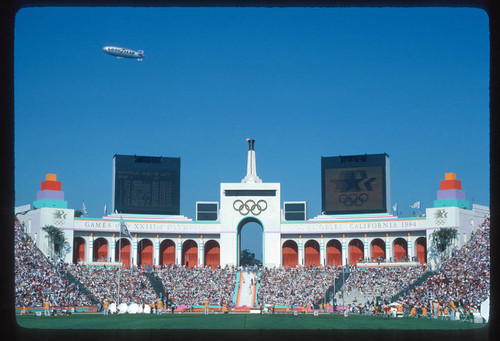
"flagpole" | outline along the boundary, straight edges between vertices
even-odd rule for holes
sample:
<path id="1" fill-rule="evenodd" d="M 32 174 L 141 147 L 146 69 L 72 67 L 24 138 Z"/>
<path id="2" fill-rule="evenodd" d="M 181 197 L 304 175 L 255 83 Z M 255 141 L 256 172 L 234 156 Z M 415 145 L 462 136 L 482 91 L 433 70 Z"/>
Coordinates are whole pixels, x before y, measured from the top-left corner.
<path id="1" fill-rule="evenodd" d="M 121 235 L 121 222 L 120 225 L 119 242 L 119 270 L 118 287 L 118 297 L 117 301 L 118 303 L 117 307 L 120 303 L 120 287 L 121 269 L 122 268 L 121 261 L 121 242 L 122 244 Z"/>

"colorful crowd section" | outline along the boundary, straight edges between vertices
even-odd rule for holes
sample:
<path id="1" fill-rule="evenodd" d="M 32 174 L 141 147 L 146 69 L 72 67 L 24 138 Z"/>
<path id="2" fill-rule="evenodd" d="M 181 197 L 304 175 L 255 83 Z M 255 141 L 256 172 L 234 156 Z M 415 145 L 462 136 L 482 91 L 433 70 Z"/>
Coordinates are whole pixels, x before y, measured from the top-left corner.
<path id="1" fill-rule="evenodd" d="M 258 283 L 253 283 L 258 289 L 255 307 L 235 306 L 241 272 L 257 271 L 240 267 L 199 267 L 191 268 L 181 265 L 162 266 L 151 269 L 90 266 L 52 262 L 40 252 L 20 224 L 15 224 L 15 313 L 42 313 L 47 303 L 51 310 L 77 312 L 99 312 L 104 302 L 147 306 L 154 310 L 159 300 L 164 300 L 165 311 L 184 312 L 201 313 L 208 301 L 208 311 L 254 312 L 260 310 L 278 312 L 321 312 L 348 311 L 362 313 L 377 313 L 380 309 L 379 297 L 387 309 L 394 294 L 403 292 L 396 302 L 403 315 L 418 315 L 419 310 L 429 310 L 429 315 L 440 315 L 452 311 L 471 313 L 478 310 L 480 306 L 490 295 L 490 220 L 488 216 L 475 230 L 471 239 L 460 249 L 454 250 L 443 261 L 439 269 L 433 273 L 428 273 L 427 266 L 370 268 L 347 266 L 263 268 L 259 270 Z M 326 293 L 341 277 L 343 270 L 350 273 L 342 291 L 338 291 L 336 305 L 326 298 Z M 342 303 L 351 292 L 361 293 L 361 299 L 356 302 Z M 415 287 L 410 286 L 425 274 L 429 275 L 426 281 Z M 152 283 L 152 276 L 161 284 L 164 292 L 160 293 Z M 167 292 L 169 301 L 165 302 Z"/>

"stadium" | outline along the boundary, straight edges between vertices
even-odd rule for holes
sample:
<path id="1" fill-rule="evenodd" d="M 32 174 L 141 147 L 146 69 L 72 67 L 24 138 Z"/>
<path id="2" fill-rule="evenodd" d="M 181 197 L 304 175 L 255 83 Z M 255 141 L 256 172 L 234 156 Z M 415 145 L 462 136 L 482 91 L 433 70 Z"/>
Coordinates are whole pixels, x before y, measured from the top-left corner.
<path id="1" fill-rule="evenodd" d="M 390 187 L 390 160 L 387 154 L 341 156 L 321 158 L 322 214 L 307 220 L 307 202 L 281 202 L 280 183 L 265 183 L 257 176 L 255 141 L 248 139 L 247 173 L 240 183 L 220 183 L 220 202 L 197 202 L 196 220 L 180 215 L 179 206 L 180 161 L 175 158 L 115 155 L 113 159 L 113 213 L 97 218 L 78 216 L 75 210 L 67 207 L 61 183 L 55 174 L 47 174 L 33 204 L 16 208 L 15 239 L 15 308 L 19 323 L 26 321 L 27 316 L 35 316 L 41 321 L 55 315 L 102 315 L 144 318 L 148 316 L 167 315 L 298 315 L 347 317 L 358 316 L 391 318 L 395 321 L 408 319 L 449 320 L 461 326 L 460 322 L 488 323 L 490 288 L 490 215 L 488 207 L 469 203 L 455 173 L 446 173 L 443 179 L 436 179 L 437 196 L 433 207 L 420 210 L 420 202 L 414 205 L 420 212 L 414 217 L 401 217 L 391 214 Z M 245 262 L 241 256 L 241 230 L 250 221 L 262 227 L 262 264 Z"/>

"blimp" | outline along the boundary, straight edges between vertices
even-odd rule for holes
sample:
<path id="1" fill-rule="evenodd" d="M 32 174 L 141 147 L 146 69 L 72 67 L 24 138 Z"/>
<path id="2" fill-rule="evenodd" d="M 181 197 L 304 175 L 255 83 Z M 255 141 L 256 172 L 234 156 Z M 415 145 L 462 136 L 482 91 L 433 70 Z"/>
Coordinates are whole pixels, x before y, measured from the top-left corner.
<path id="1" fill-rule="evenodd" d="M 124 58 L 128 58 L 137 59 L 138 61 L 142 61 L 144 57 L 145 59 L 144 51 L 142 50 L 135 51 L 135 50 L 125 48 L 121 47 L 109 46 L 104 46 L 102 49 L 104 52 L 110 55 L 115 56 L 119 59 Z"/>

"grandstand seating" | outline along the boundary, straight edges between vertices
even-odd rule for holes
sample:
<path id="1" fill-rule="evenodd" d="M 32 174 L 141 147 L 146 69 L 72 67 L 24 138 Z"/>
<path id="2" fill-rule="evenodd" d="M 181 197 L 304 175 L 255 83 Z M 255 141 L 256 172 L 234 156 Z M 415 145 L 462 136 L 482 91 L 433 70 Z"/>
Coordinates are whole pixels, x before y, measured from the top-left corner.
<path id="1" fill-rule="evenodd" d="M 409 315 L 412 308 L 428 307 L 427 293 L 431 292 L 441 307 L 450 306 L 450 302 L 454 301 L 458 309 L 464 310 L 461 316 L 464 321 L 475 312 L 483 301 L 489 297 L 490 272 L 489 239 L 490 222 L 488 217 L 461 250 L 456 250 L 451 257 L 443 261 L 440 269 L 432 274 L 422 266 L 406 267 L 362 268 L 348 265 L 345 276 L 346 282 L 342 284 L 342 267 L 309 267 L 260 269 L 257 299 L 258 305 L 269 304 L 279 306 L 293 306 L 316 305 L 325 299 L 329 303 L 335 287 L 338 304 L 344 303 L 353 307 L 365 306 L 364 312 L 372 311 L 378 295 L 387 300 L 401 302 L 404 314 Z M 150 304 L 156 302 L 161 293 L 168 292 L 173 305 L 191 307 L 201 305 L 207 299 L 212 306 L 224 306 L 234 308 L 234 295 L 237 273 L 242 267 L 215 267 L 203 266 L 192 268 L 176 265 L 158 267 L 149 272 L 134 268 L 120 270 L 116 267 L 100 267 L 75 264 L 52 263 L 37 248 L 29 236 L 24 233 L 21 226 L 15 225 L 15 278 L 16 306 L 28 306 L 41 307 L 47 297 L 52 305 L 78 306 L 93 305 L 97 302 L 105 300 L 116 301 L 120 289 L 120 303 Z M 341 290 L 343 284 L 344 298 Z"/>

